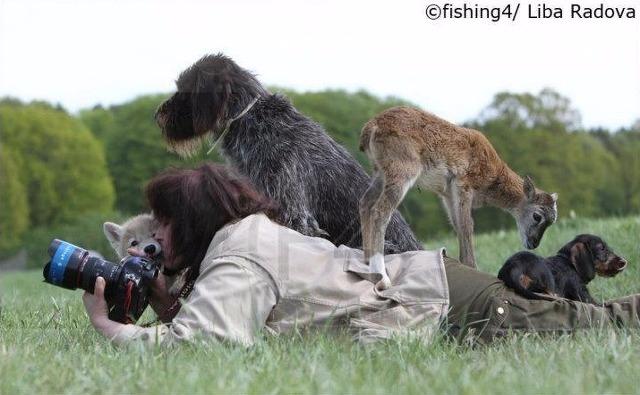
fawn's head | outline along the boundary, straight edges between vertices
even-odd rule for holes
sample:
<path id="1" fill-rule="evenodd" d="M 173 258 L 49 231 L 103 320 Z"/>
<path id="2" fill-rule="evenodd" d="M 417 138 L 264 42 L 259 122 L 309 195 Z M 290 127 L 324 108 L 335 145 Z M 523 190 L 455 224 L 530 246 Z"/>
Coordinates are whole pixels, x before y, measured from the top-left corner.
<path id="1" fill-rule="evenodd" d="M 532 179 L 528 176 L 526 176 L 523 183 L 524 193 L 524 197 L 517 209 L 516 218 L 518 228 L 524 248 L 533 249 L 537 248 L 547 228 L 557 220 L 557 193 L 550 194 L 546 192 L 536 189 Z"/>

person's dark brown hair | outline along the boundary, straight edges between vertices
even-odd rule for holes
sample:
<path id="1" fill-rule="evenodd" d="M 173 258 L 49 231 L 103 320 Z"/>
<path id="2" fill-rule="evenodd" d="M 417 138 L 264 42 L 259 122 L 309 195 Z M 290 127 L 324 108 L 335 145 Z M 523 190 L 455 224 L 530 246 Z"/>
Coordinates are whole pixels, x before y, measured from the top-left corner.
<path id="1" fill-rule="evenodd" d="M 234 172 L 228 167 L 217 164 L 205 164 L 193 169 L 185 169 L 171 168 L 154 177 L 146 186 L 145 193 L 149 205 L 158 221 L 163 224 L 171 224 L 171 244 L 177 267 L 182 268 L 190 266 L 190 279 L 194 279 L 199 274 L 200 264 L 215 233 L 226 224 L 261 211 L 273 219 L 277 218 L 277 207 L 274 201 L 268 198 L 256 190 L 247 179 Z"/>

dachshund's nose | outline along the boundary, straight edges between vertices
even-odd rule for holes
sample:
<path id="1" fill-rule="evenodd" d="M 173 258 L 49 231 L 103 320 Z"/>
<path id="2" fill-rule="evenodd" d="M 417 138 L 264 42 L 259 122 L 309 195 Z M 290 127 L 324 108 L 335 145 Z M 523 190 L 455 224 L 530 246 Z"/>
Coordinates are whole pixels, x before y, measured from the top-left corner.
<path id="1" fill-rule="evenodd" d="M 144 248 L 144 251 L 147 255 L 152 256 L 153 256 L 156 251 L 156 249 L 155 245 L 151 244 Z"/>
<path id="2" fill-rule="evenodd" d="M 623 258 L 619 258 L 616 262 L 615 266 L 616 270 L 620 272 L 626 268 L 628 262 Z"/>

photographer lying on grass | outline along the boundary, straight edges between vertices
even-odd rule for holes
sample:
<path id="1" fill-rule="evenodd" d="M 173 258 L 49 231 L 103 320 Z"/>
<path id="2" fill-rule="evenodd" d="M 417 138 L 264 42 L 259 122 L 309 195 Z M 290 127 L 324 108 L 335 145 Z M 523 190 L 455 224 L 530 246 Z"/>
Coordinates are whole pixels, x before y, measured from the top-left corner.
<path id="1" fill-rule="evenodd" d="M 170 343 L 199 336 L 251 345 L 262 330 L 282 335 L 297 328 L 328 327 L 349 328 L 360 341 L 367 342 L 406 332 L 415 332 L 429 341 L 443 321 L 451 334 L 464 335 L 471 329 L 477 339 L 485 343 L 510 331 L 565 332 L 611 324 L 639 327 L 640 295 L 634 295 L 598 306 L 561 299 L 549 300 L 528 300 L 516 294 L 495 277 L 469 268 L 448 257 L 442 251 L 414 251 L 385 257 L 393 287 L 380 292 L 374 287 L 379 275 L 370 273 L 360 250 L 335 246 L 325 239 L 305 236 L 271 221 L 278 209 L 271 201 L 256 191 L 247 181 L 224 166 L 209 164 L 194 169 L 171 169 L 157 176 L 147 185 L 145 193 L 153 213 L 163 226 L 154 236 L 162 247 L 165 271 L 174 272 L 189 268 L 181 306 L 167 292 L 164 274 L 156 280 L 150 296 L 150 304 L 163 323 L 152 327 L 121 324 L 108 319 L 102 278 L 97 279 L 94 294 L 84 293 L 83 300 L 93 327 L 117 345 L 133 341 Z"/>

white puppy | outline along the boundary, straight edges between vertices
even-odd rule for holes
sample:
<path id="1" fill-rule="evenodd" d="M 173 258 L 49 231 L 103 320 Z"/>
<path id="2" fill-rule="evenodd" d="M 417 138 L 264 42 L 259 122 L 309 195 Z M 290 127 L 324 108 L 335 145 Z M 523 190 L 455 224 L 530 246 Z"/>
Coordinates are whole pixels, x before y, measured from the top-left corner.
<path id="1" fill-rule="evenodd" d="M 143 255 L 153 258 L 158 257 L 162 251 L 160 244 L 154 238 L 156 230 L 159 228 L 159 224 L 151 214 L 144 213 L 136 216 L 129 219 L 121 225 L 111 222 L 105 222 L 103 226 L 104 233 L 120 260 L 128 255 L 128 249 L 133 248 L 139 253 L 136 255 Z M 167 278 L 167 285 L 172 296 L 177 296 L 185 283 L 185 271 Z"/>

